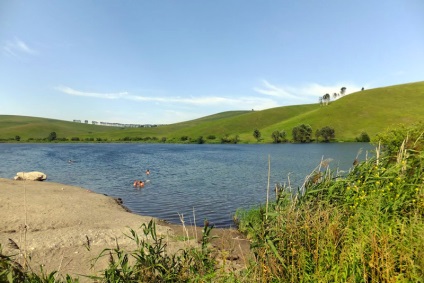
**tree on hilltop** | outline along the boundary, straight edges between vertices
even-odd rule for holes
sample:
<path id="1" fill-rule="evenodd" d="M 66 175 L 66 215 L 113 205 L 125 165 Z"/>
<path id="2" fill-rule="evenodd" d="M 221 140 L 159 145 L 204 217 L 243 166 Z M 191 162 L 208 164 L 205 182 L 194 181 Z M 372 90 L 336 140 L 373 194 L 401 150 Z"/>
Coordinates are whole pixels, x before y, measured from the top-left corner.
<path id="1" fill-rule="evenodd" d="M 325 105 L 329 105 L 327 104 L 329 103 L 331 98 L 330 94 L 326 93 L 322 98 L 322 102 L 323 101 Z"/>

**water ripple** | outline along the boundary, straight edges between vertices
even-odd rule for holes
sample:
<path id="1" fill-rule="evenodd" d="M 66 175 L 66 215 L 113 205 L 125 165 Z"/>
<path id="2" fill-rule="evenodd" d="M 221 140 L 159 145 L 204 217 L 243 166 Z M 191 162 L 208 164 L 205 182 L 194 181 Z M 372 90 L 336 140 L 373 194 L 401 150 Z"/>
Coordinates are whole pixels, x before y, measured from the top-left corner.
<path id="1" fill-rule="evenodd" d="M 349 169 L 359 149 L 371 150 L 371 146 L 367 144 L 349 143 L 340 144 L 316 144 L 300 145 L 296 144 L 274 145 L 182 145 L 160 144 L 0 144 L 0 177 L 11 178 L 19 171 L 42 171 L 48 175 L 48 180 L 82 187 L 101 193 L 122 198 L 126 206 L 135 213 L 157 217 L 175 223 L 180 223 L 180 215 L 184 215 L 186 223 L 202 225 L 205 218 L 220 228 L 234 226 L 232 218 L 237 208 L 248 208 L 266 201 L 268 169 L 268 156 L 271 156 L 271 193 L 275 184 L 286 182 L 289 175 L 291 184 L 295 186 L 302 183 L 305 176 L 317 166 L 323 157 L 333 159 L 332 166 L 345 170 Z M 143 189 L 136 189 L 132 186 L 135 179 L 149 180 Z M 150 177 L 145 175 L 145 169 L 150 169 Z"/>

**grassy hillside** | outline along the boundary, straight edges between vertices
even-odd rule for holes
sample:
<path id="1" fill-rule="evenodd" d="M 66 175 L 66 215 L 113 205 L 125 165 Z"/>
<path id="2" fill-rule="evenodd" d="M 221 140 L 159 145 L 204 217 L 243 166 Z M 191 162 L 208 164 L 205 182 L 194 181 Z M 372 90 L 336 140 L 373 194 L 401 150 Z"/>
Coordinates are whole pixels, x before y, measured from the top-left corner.
<path id="1" fill-rule="evenodd" d="M 271 132 L 285 130 L 290 138 L 293 127 L 303 124 L 310 124 L 314 131 L 328 125 L 336 130 L 336 140 L 347 141 L 352 141 L 363 131 L 367 132 L 370 137 L 387 128 L 400 123 L 409 124 L 420 121 L 424 121 L 424 82 L 418 82 L 361 91 L 342 97 L 326 106 L 321 106 L 317 103 L 313 104 L 280 107 L 259 111 L 232 111 L 220 113 L 189 121 L 151 128 L 120 128 L 85 124 L 49 119 L 19 116 L 12 116 L 0 115 L 0 139 L 12 139 L 18 135 L 24 141 L 30 138 L 38 139 L 45 138 L 52 132 L 56 132 L 59 138 L 67 138 L 78 137 L 82 139 L 91 138 L 101 138 L 110 141 L 119 140 L 127 137 L 144 139 L 148 137 L 160 140 L 164 137 L 170 142 L 179 142 L 184 135 L 194 140 L 200 136 L 207 137 L 213 135 L 217 138 L 207 142 L 219 142 L 222 136 L 238 136 L 241 142 L 256 142 L 252 134 L 254 129 L 259 129 L 262 135 L 262 142 L 271 142 Z"/>

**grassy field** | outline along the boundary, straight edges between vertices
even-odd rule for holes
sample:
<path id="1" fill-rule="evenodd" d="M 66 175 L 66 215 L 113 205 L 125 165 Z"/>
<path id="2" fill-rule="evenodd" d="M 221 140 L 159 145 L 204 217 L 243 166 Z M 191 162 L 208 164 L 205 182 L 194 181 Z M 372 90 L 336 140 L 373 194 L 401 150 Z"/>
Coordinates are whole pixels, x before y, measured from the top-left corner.
<path id="1" fill-rule="evenodd" d="M 253 130 L 258 129 L 261 133 L 261 143 L 272 143 L 271 135 L 273 131 L 286 131 L 290 140 L 293 127 L 303 124 L 309 124 L 314 131 L 323 127 L 328 126 L 335 129 L 336 141 L 354 141 L 362 132 L 366 132 L 371 138 L 378 132 L 399 124 L 409 124 L 424 120 L 424 82 L 418 82 L 361 91 L 342 97 L 326 106 L 314 104 L 279 107 L 260 111 L 229 111 L 189 121 L 150 128 L 120 128 L 78 123 L 51 119 L 20 116 L 0 115 L 0 139 L 4 141 L 9 140 L 14 140 L 16 136 L 21 136 L 21 141 L 46 138 L 52 132 L 56 132 L 58 138 L 72 139 L 77 136 L 80 140 L 93 139 L 100 139 L 110 141 L 116 141 L 137 138 L 141 140 L 159 141 L 164 140 L 168 142 L 181 142 L 181 137 L 187 137 L 193 141 L 202 136 L 206 142 L 219 143 L 224 136 L 238 137 L 240 143 L 256 143 L 257 141 L 253 136 Z M 215 136 L 215 139 L 207 139 L 211 136 Z"/>

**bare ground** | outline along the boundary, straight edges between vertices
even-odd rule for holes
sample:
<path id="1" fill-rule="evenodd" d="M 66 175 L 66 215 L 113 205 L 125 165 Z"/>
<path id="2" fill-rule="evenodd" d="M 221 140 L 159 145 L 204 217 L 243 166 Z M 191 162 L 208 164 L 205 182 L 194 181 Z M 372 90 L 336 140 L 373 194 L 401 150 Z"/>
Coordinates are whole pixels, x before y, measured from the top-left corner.
<path id="1" fill-rule="evenodd" d="M 41 264 L 46 272 L 58 271 L 58 276 L 69 274 L 74 277 L 80 276 L 81 282 L 91 282 L 85 277 L 79 275 L 96 275 L 107 266 L 107 258 L 101 258 L 92 266 L 93 261 L 105 248 L 115 248 L 117 243 L 122 248 L 130 250 L 134 247 L 134 242 L 126 236 L 131 228 L 142 236 L 141 225 L 153 219 L 156 223 L 157 234 L 163 236 L 167 243 L 167 252 L 172 253 L 190 246 L 199 246 L 203 228 L 170 224 L 152 217 L 137 215 L 129 212 L 113 198 L 103 195 L 94 193 L 86 189 L 51 182 L 19 181 L 4 179 L 0 179 L 0 242 L 3 254 L 8 255 L 16 254 L 16 258 L 19 263 L 24 264 L 24 257 L 30 258 L 29 265 L 34 271 L 39 272 Z M 243 269 L 247 261 L 251 256 L 248 240 L 235 229 L 212 229 L 213 240 L 211 244 L 217 258 L 221 263 L 225 262 L 226 268 L 238 270 Z M 11 241 L 15 242 L 20 250 L 11 245 Z"/>

